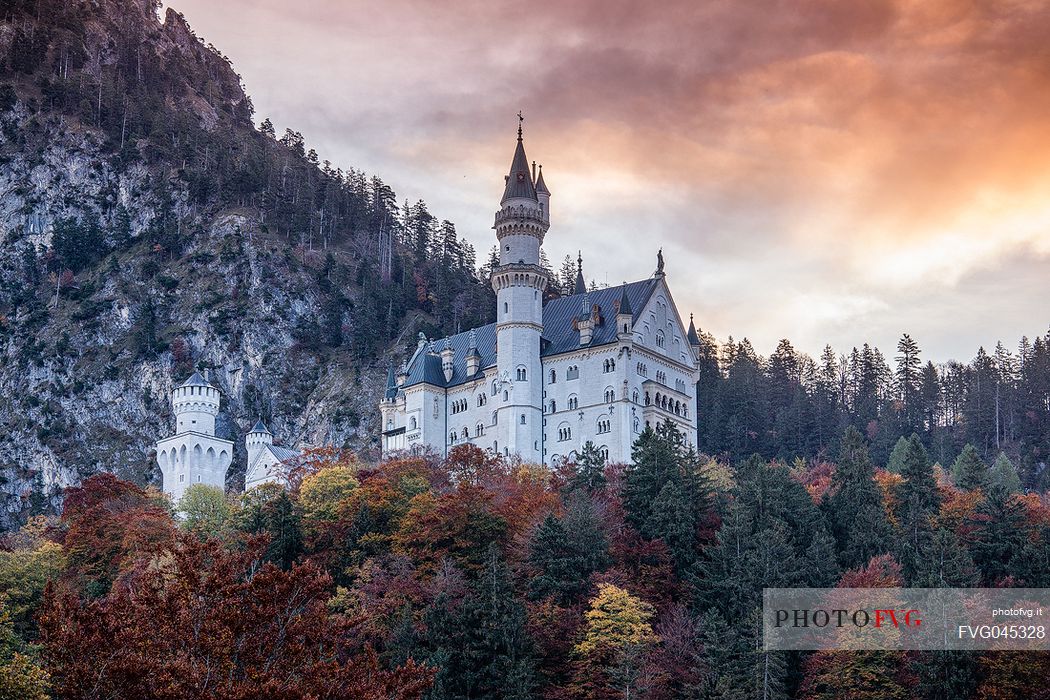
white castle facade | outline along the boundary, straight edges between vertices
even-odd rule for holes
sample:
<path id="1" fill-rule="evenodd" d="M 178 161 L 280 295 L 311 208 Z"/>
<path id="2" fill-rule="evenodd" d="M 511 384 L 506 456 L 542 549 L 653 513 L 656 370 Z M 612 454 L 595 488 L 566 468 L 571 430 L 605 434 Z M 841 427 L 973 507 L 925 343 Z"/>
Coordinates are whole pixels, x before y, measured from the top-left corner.
<path id="1" fill-rule="evenodd" d="M 664 275 L 662 253 L 652 277 L 616 287 L 587 290 L 580 267 L 574 294 L 543 302 L 549 274 L 540 264 L 540 249 L 550 224 L 550 194 L 542 175 L 528 165 L 519 128 L 517 144 L 494 225 L 501 258 L 490 279 L 497 298 L 496 322 L 439 340 L 420 339 L 413 355 L 397 372 L 389 371 L 386 393 L 381 402 L 384 455 L 422 447 L 446 455 L 451 448 L 466 443 L 529 462 L 555 465 L 563 459 L 574 459 L 589 440 L 609 462 L 630 462 L 632 445 L 645 426 L 672 420 L 693 445 L 696 440 L 695 415 L 699 341 L 691 319 L 687 330 L 675 306 Z"/>
<path id="2" fill-rule="evenodd" d="M 192 484 L 205 484 L 225 490 L 226 476 L 232 461 L 234 442 L 216 437 L 215 421 L 220 409 L 220 392 L 198 373 L 194 373 L 190 378 L 172 391 L 172 400 L 176 421 L 176 434 L 158 441 L 156 445 L 157 461 L 162 473 L 162 489 L 177 504 Z M 298 452 L 273 444 L 273 436 L 260 419 L 245 437 L 248 466 L 245 479 L 246 490 L 268 482 L 283 483 L 285 478 L 281 465 L 288 460 L 298 456 Z"/>

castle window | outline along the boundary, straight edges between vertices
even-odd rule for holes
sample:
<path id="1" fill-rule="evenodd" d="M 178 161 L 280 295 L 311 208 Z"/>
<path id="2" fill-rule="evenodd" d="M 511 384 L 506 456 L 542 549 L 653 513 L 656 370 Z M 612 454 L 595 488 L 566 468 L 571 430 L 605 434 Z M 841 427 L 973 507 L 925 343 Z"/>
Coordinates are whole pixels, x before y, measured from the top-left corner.
<path id="1" fill-rule="evenodd" d="M 509 313 L 509 305 L 506 301 L 504 304 L 504 314 Z"/>
<path id="2" fill-rule="evenodd" d="M 486 405 L 486 396 L 483 392 L 478 394 L 477 401 L 477 406 L 480 407 Z"/>
<path id="3" fill-rule="evenodd" d="M 556 381 L 556 371 L 553 369 L 551 369 L 549 375 L 550 379 L 549 380 L 550 383 L 555 383 Z"/>
<path id="4" fill-rule="evenodd" d="M 508 391 L 504 391 L 503 394 L 503 399 L 504 401 L 508 401 L 509 399 L 509 393 Z"/>
<path id="5" fill-rule="evenodd" d="M 518 367 L 516 371 L 516 375 L 517 381 L 526 381 L 527 377 L 527 371 L 525 367 Z"/>
<path id="6" fill-rule="evenodd" d="M 496 425 L 498 421 L 498 412 L 493 411 L 492 416 L 492 425 Z"/>
<path id="7" fill-rule="evenodd" d="M 604 373 L 609 373 L 615 371 L 615 360 L 610 358 L 604 361 L 603 369 Z"/>
<path id="8" fill-rule="evenodd" d="M 556 403 L 555 399 L 550 402 L 550 413 L 555 413 L 557 410 Z"/>
<path id="9" fill-rule="evenodd" d="M 568 410 L 576 410 L 578 407 L 578 397 L 575 395 L 571 395 L 568 399 Z"/>
<path id="10" fill-rule="evenodd" d="M 655 336 L 655 340 L 657 347 L 661 348 L 665 348 L 665 337 L 663 331 L 658 330 Z"/>
<path id="11" fill-rule="evenodd" d="M 567 368 L 566 375 L 566 380 L 574 380 L 579 378 L 579 370 L 578 366 L 571 366 Z"/>
<path id="12" fill-rule="evenodd" d="M 183 482 L 184 482 L 185 476 L 185 474 L 181 474 L 180 473 L 179 478 L 180 483 Z"/>
<path id="13" fill-rule="evenodd" d="M 598 434 L 602 434 L 611 432 L 611 420 L 607 417 L 601 417 L 597 422 L 596 427 L 596 431 Z"/>
<path id="14" fill-rule="evenodd" d="M 409 421 L 410 430 L 415 430 L 417 427 L 417 420 L 415 416 L 412 416 Z M 391 429 L 393 426 L 391 421 L 391 423 Z"/>
<path id="15" fill-rule="evenodd" d="M 656 373 L 656 380 L 663 384 L 667 383 L 666 373 L 662 371 L 658 370 Z"/>
<path id="16" fill-rule="evenodd" d="M 636 366 L 636 371 L 638 375 L 643 376 L 647 376 L 647 366 L 639 361 Z"/>
<path id="17" fill-rule="evenodd" d="M 598 451 L 602 458 L 603 462 L 607 462 L 609 458 L 609 451 L 607 446 L 601 446 Z"/>
<path id="18" fill-rule="evenodd" d="M 649 406 L 651 402 L 650 395 L 648 391 L 646 391 L 644 397 L 644 404 L 645 406 Z"/>
<path id="19" fill-rule="evenodd" d="M 480 421 L 476 426 L 476 436 L 481 437 L 484 433 L 484 427 L 483 425 Z"/>
<path id="20" fill-rule="evenodd" d="M 606 403 L 613 403 L 615 400 L 615 390 L 611 387 L 607 387 L 604 393 L 604 398 Z"/>
<path id="21" fill-rule="evenodd" d="M 639 393 L 637 389 L 634 389 L 632 395 L 632 400 L 634 403 L 638 403 L 639 397 Z"/>
<path id="22" fill-rule="evenodd" d="M 455 431 L 451 431 L 449 436 L 449 440 L 450 444 L 454 444 L 456 440 L 456 435 Z"/>
<path id="23" fill-rule="evenodd" d="M 521 414 L 520 417 L 519 422 L 522 426 L 526 424 L 526 418 L 525 414 Z"/>
<path id="24" fill-rule="evenodd" d="M 567 423 L 563 423 L 559 426 L 558 433 L 558 441 L 566 441 L 571 439 L 571 427 Z"/>
<path id="25" fill-rule="evenodd" d="M 469 431 L 468 429 L 465 425 L 462 430 L 462 434 L 464 439 L 470 438 L 469 437 Z"/>

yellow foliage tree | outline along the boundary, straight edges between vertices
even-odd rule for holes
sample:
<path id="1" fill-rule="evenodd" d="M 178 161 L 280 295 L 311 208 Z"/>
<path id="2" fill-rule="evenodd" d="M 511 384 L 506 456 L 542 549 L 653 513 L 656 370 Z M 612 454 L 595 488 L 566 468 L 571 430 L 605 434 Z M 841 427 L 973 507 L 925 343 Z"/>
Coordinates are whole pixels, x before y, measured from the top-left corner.
<path id="1" fill-rule="evenodd" d="M 354 467 L 340 465 L 325 468 L 305 478 L 299 490 L 299 504 L 302 514 L 304 525 L 308 528 L 337 520 L 348 499 L 358 486 Z"/>
<path id="2" fill-rule="evenodd" d="M 599 585 L 598 593 L 591 601 L 589 610 L 585 613 L 586 625 L 582 638 L 573 649 L 576 655 L 584 657 L 607 652 L 619 652 L 628 648 L 648 646 L 658 641 L 650 622 L 653 615 L 653 607 L 645 601 L 614 585 L 605 583 Z"/>

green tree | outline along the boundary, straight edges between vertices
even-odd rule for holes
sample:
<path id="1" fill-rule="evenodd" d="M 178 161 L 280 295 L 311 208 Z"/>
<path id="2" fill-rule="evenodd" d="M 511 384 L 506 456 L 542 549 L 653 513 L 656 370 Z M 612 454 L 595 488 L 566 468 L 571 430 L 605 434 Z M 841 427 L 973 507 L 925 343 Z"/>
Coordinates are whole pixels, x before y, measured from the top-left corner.
<path id="1" fill-rule="evenodd" d="M 996 459 L 988 473 L 988 485 L 989 489 L 1001 491 L 1006 494 L 1018 493 L 1021 489 L 1020 477 L 1016 468 L 1005 453 L 1000 453 Z"/>
<path id="2" fill-rule="evenodd" d="M 586 441 L 577 458 L 574 472 L 569 481 L 568 486 L 570 490 L 583 489 L 590 493 L 595 493 L 604 489 L 606 484 L 605 469 L 605 460 L 598 449 L 591 440 Z"/>
<path id="3" fill-rule="evenodd" d="M 234 523 L 239 530 L 252 534 L 266 533 L 270 537 L 265 556 L 266 560 L 274 563 L 285 571 L 290 570 L 293 563 L 304 552 L 299 517 L 289 496 L 281 485 L 273 483 L 266 483 L 251 489 L 243 494 L 239 511 L 235 514 Z"/>
<path id="4" fill-rule="evenodd" d="M 953 481 L 958 488 L 968 490 L 985 487 L 987 483 L 988 469 L 982 461 L 973 445 L 967 443 L 955 461 L 951 470 Z"/>
<path id="5" fill-rule="evenodd" d="M 895 444 L 891 452 L 888 460 L 886 466 L 887 471 L 897 474 L 901 473 L 903 466 L 904 460 L 909 448 L 909 442 L 908 438 L 901 436 Z"/>
<path id="6" fill-rule="evenodd" d="M 232 515 L 232 509 L 222 489 L 216 486 L 200 483 L 189 486 L 176 506 L 176 512 L 181 514 L 181 527 L 208 537 L 220 537 L 229 527 Z"/>
<path id="7" fill-rule="evenodd" d="M 930 459 L 918 436 L 913 434 L 908 442 L 908 448 L 901 467 L 901 476 L 905 479 L 901 487 L 898 519 L 901 531 L 901 538 L 898 544 L 900 562 L 909 581 L 915 575 L 922 550 L 928 545 L 932 532 L 931 520 L 938 512 L 940 499 Z"/>
<path id="8" fill-rule="evenodd" d="M 837 467 L 833 475 L 828 502 L 832 531 L 838 544 L 841 563 L 848 569 L 866 564 L 873 557 L 886 553 L 890 539 L 890 527 L 885 515 L 881 496 L 874 481 L 874 467 L 869 458 L 861 433 L 851 426 L 843 436 Z"/>

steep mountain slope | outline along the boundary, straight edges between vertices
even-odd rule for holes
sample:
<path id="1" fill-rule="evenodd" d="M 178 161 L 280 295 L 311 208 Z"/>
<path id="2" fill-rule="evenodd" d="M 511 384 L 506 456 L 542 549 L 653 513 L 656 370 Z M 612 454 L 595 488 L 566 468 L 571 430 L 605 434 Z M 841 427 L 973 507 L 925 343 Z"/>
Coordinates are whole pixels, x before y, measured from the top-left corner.
<path id="1" fill-rule="evenodd" d="M 0 469 L 3 522 L 56 505 L 57 488 L 104 469 L 141 483 L 158 483 L 151 443 L 173 426 L 167 397 L 172 385 L 197 368 L 207 371 L 224 396 L 220 431 L 237 442 L 259 414 L 287 444 L 344 444 L 365 451 L 376 449 L 375 410 L 390 347 L 419 329 L 430 334 L 488 320 L 490 293 L 475 271 L 474 253 L 447 221 L 439 224 L 422 203 L 398 208 L 393 191 L 378 178 L 324 164 L 293 130 L 278 139 L 268 121 L 258 131 L 252 123 L 252 106 L 228 60 L 194 36 L 182 16 L 169 9 L 161 22 L 154 0 L 13 0 L 0 8 L 0 387 Z M 243 455 L 236 456 L 230 486 L 243 478 Z"/>

